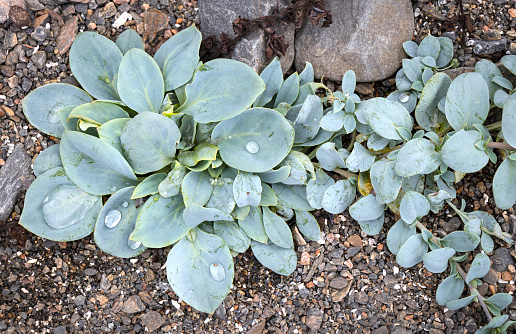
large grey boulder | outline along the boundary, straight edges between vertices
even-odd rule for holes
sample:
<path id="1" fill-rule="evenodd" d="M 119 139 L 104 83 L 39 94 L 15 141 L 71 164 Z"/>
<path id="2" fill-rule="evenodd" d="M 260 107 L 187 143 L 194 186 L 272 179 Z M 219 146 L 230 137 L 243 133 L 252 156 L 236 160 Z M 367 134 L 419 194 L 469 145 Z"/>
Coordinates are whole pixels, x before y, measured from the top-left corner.
<path id="1" fill-rule="evenodd" d="M 25 151 L 23 144 L 18 144 L 8 158 L 5 165 L 0 170 L 0 222 L 4 222 L 8 219 L 17 200 L 23 190 L 26 190 L 34 178 L 31 173 L 31 160 Z"/>
<path id="2" fill-rule="evenodd" d="M 401 66 L 401 61 L 405 56 L 402 46 L 403 42 L 412 39 L 414 24 L 414 17 L 410 0 L 325 0 L 326 8 L 332 12 L 333 22 L 329 28 L 321 28 L 307 22 L 296 36 L 295 45 L 296 49 L 295 60 L 296 69 L 300 71 L 304 68 L 306 61 L 312 63 L 316 78 L 325 77 L 335 81 L 341 81 L 344 73 L 348 70 L 354 70 L 358 82 L 367 82 L 383 80 L 394 74 Z"/>
<path id="3" fill-rule="evenodd" d="M 233 31 L 232 24 L 238 17 L 248 19 L 252 19 L 271 14 L 276 6 L 280 4 L 280 9 L 290 5 L 290 0 L 199 0 L 198 3 L 200 19 L 200 28 L 203 38 L 213 35 L 219 40 L 221 33 L 226 33 L 231 39 L 236 36 Z M 232 54 L 232 59 L 241 61 L 249 65 L 259 73 L 272 59 L 267 59 L 265 52 L 267 48 L 265 34 L 260 28 L 238 42 Z M 286 55 L 281 58 L 281 64 L 284 71 L 288 70 L 292 65 L 294 57 L 294 34 L 295 30 L 294 25 L 281 22 L 274 27 L 278 35 L 284 35 L 286 43 L 289 44 Z"/>

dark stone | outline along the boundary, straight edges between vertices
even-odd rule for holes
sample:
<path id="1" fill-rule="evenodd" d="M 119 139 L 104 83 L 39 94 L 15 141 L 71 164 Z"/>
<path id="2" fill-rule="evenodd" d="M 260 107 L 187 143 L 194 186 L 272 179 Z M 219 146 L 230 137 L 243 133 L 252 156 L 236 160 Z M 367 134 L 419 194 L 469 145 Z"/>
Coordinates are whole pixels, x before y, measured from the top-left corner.
<path id="1" fill-rule="evenodd" d="M 4 39 L 4 43 L 3 48 L 8 50 L 13 48 L 18 42 L 18 40 L 16 34 L 10 30 L 8 30 L 5 35 Z"/>
<path id="2" fill-rule="evenodd" d="M 21 27 L 25 27 L 30 25 L 31 21 L 30 15 L 28 13 L 25 9 L 19 6 L 12 6 L 9 12 L 9 16 L 10 20 L 14 23 L 15 26 Z"/>
<path id="3" fill-rule="evenodd" d="M 0 222 L 4 222 L 8 219 L 17 200 L 22 191 L 27 189 L 34 178 L 31 174 L 31 160 L 25 151 L 23 144 L 18 144 L 12 153 L 8 158 L 5 165 L 0 170 Z"/>
<path id="4" fill-rule="evenodd" d="M 332 279 L 330 283 L 330 287 L 337 289 L 339 289 L 339 290 L 344 288 L 348 285 L 348 281 L 345 278 L 341 277 L 337 277 L 333 279 Z"/>
<path id="5" fill-rule="evenodd" d="M 86 276 L 93 276 L 97 274 L 98 272 L 98 270 L 94 268 L 88 268 L 84 270 L 83 273 Z"/>
<path id="6" fill-rule="evenodd" d="M 461 220 L 460 219 L 456 217 L 453 217 L 451 218 L 442 222 L 442 226 L 447 233 L 450 233 L 458 230 L 461 224 Z"/>
<path id="7" fill-rule="evenodd" d="M 58 326 L 53 329 L 53 334 L 67 334 L 67 331 L 65 326 Z"/>
<path id="8" fill-rule="evenodd" d="M 37 0 L 26 0 L 26 3 L 28 7 L 28 9 L 35 11 L 37 11 L 45 9 L 45 7 L 42 3 Z"/>
<path id="9" fill-rule="evenodd" d="M 508 264 L 509 265 L 514 265 L 514 260 L 510 254 L 510 253 L 509 249 L 505 248 L 502 247 L 495 250 L 493 256 L 491 256 L 492 265 L 492 269 L 497 270 L 495 271 L 502 272 L 507 271 Z"/>
<path id="10" fill-rule="evenodd" d="M 226 311 L 224 305 L 224 303 L 221 303 L 214 312 L 213 315 L 214 318 L 217 319 L 224 321 L 228 320 L 227 319 Z"/>
<path id="11" fill-rule="evenodd" d="M 77 306 L 83 306 L 85 303 L 86 297 L 82 295 L 77 296 L 74 300 L 74 304 Z"/>
<path id="12" fill-rule="evenodd" d="M 142 323 L 146 326 L 148 331 L 152 332 L 158 329 L 162 326 L 165 321 L 159 313 L 155 311 L 149 311 L 141 316 Z"/>
<path id="13" fill-rule="evenodd" d="M 365 305 L 367 304 L 369 299 L 368 295 L 364 292 L 363 291 L 359 291 L 355 296 L 355 301 L 360 304 Z"/>
<path id="14" fill-rule="evenodd" d="M 325 7 L 332 12 L 333 22 L 329 28 L 321 28 L 307 22 L 296 36 L 295 43 L 296 47 L 295 62 L 296 69 L 300 71 L 304 68 L 306 61 L 312 63 L 316 78 L 325 77 L 334 81 L 341 81 L 345 71 L 354 70 L 358 82 L 380 81 L 389 77 L 398 70 L 405 55 L 402 45 L 405 41 L 412 39 L 414 23 L 411 1 L 407 0 L 396 0 L 392 1 L 376 0 L 367 1 L 357 0 L 326 0 Z"/>
<path id="15" fill-rule="evenodd" d="M 210 1 L 198 1 L 200 19 L 201 23 L 200 27 L 203 38 L 213 35 L 220 40 L 220 33 L 225 33 L 231 38 L 236 36 L 233 31 L 232 23 L 239 17 L 250 19 L 271 14 L 279 2 L 280 9 L 290 5 L 290 0 L 210 0 Z M 261 30 L 257 30 L 247 36 L 238 42 L 235 47 L 232 54 L 232 58 L 246 63 L 259 73 L 272 59 L 267 59 L 265 52 L 267 47 L 265 33 Z M 278 23 L 273 27 L 276 31 L 276 35 L 284 35 L 285 41 L 289 46 L 285 55 L 280 59 L 283 71 L 285 72 L 291 67 L 294 57 L 294 24 Z"/>
<path id="16" fill-rule="evenodd" d="M 135 295 L 134 295 L 130 297 L 124 302 L 121 310 L 127 314 L 131 314 L 140 312 L 144 311 L 146 307 L 145 306 L 143 302 L 141 300 L 139 296 Z"/>
<path id="17" fill-rule="evenodd" d="M 32 55 L 31 60 L 38 69 L 43 69 L 45 65 L 47 59 L 45 51 L 37 51 Z"/>
<path id="18" fill-rule="evenodd" d="M 498 40 L 489 41 L 479 40 L 474 40 L 473 43 L 473 52 L 477 55 L 487 55 L 502 51 L 505 51 L 507 41 L 505 37 Z"/>
<path id="19" fill-rule="evenodd" d="M 383 327 L 378 328 L 371 332 L 371 334 L 389 334 L 388 328 L 385 326 L 381 326 Z"/>
<path id="20" fill-rule="evenodd" d="M 246 334 L 262 334 L 265 327 L 265 321 L 261 320 L 263 321 L 261 321 L 253 326 Z"/>

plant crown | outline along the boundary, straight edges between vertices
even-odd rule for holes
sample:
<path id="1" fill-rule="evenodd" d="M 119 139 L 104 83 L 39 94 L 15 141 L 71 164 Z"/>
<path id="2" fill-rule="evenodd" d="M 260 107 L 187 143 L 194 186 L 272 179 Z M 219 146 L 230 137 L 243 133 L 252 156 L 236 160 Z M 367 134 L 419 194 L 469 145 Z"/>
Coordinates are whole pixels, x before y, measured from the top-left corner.
<path id="1" fill-rule="evenodd" d="M 398 90 L 386 97 L 361 101 L 355 92 L 355 72 L 349 71 L 343 76 L 342 91 L 333 92 L 321 83 L 315 83 L 311 65 L 285 79 L 277 57 L 258 76 L 249 66 L 233 60 L 217 59 L 205 63 L 199 62 L 200 32 L 193 26 L 165 41 L 153 58 L 144 52 L 142 39 L 131 29 L 121 34 L 115 43 L 97 33 L 87 32 L 77 35 L 70 52 L 70 68 L 83 89 L 63 83 L 51 83 L 35 89 L 22 101 L 26 118 L 41 131 L 62 140 L 44 151 L 33 161 L 36 179 L 28 190 L 20 223 L 34 234 L 56 241 L 78 240 L 93 232 L 96 244 L 106 253 L 125 258 L 134 257 L 149 248 L 161 248 L 173 245 L 166 262 L 167 277 L 175 293 L 188 304 L 203 312 L 213 313 L 229 292 L 234 278 L 233 256 L 251 247 L 254 255 L 264 266 L 281 275 L 290 275 L 298 264 L 289 223 L 292 219 L 306 239 L 321 240 L 320 226 L 310 211 L 321 209 L 335 215 L 347 210 L 368 236 L 381 232 L 387 208 L 398 218 L 387 234 L 387 245 L 401 267 L 411 267 L 422 261 L 428 272 L 441 273 L 449 268 L 449 276 L 438 287 L 436 301 L 452 311 L 476 301 L 487 311 L 490 322 L 476 333 L 505 332 L 512 322 L 500 312 L 512 302 L 512 295 L 501 293 L 485 299 L 476 289 L 491 266 L 488 255 L 494 248 L 493 236 L 511 244 L 513 238 L 503 231 L 494 217 L 483 211 L 465 212 L 465 202 L 459 209 L 451 201 L 457 197 L 453 184 L 498 159 L 492 148 L 498 148 L 504 160 L 494 175 L 493 192 L 497 207 L 508 210 L 516 200 L 516 100 L 512 85 L 492 62 L 481 60 L 473 73 L 460 74 L 453 82 L 443 70 L 453 62 L 453 45 L 448 38 L 426 37 L 419 46 L 409 41 L 403 45 L 409 57 L 395 77 Z M 439 213 L 447 202 L 464 221 L 464 230 L 452 232 L 440 239 L 419 223 L 430 212 Z M 485 126 L 485 122 L 494 107 L 503 108 L 502 121 Z M 476 254 L 467 274 L 459 266 L 479 245 L 483 251 Z M 516 56 L 505 56 L 501 61 L 508 70 L 516 74 Z M 489 131 L 500 130 L 494 142 Z M 471 292 L 461 299 L 466 284 Z M 352 144 L 343 148 L 344 139 Z"/>

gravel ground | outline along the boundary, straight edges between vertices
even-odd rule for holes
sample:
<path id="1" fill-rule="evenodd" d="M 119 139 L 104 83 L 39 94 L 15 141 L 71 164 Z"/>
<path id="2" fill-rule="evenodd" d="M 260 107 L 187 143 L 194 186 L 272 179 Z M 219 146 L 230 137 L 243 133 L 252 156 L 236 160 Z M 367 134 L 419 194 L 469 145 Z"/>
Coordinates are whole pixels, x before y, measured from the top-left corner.
<path id="1" fill-rule="evenodd" d="M 458 311 L 446 311 L 435 303 L 435 290 L 442 277 L 428 272 L 420 264 L 410 269 L 399 268 L 385 245 L 386 229 L 374 237 L 365 237 L 348 214 L 331 216 L 324 212 L 316 212 L 324 233 L 324 243 L 298 244 L 299 266 L 291 276 L 283 277 L 270 272 L 260 265 L 250 252 L 237 256 L 234 287 L 224 303 L 213 315 L 199 313 L 179 300 L 168 284 L 163 266 L 169 249 L 150 250 L 131 260 L 115 258 L 100 251 L 90 237 L 75 242 L 61 243 L 46 241 L 27 232 L 16 224 L 23 206 L 23 195 L 5 226 L 15 225 L 9 230 L 0 232 L 0 333 L 142 333 L 149 330 L 158 333 L 388 333 L 474 333 L 486 320 L 479 307 L 470 306 Z M 93 30 L 113 39 L 127 28 L 135 28 L 145 39 L 150 53 L 166 38 L 197 21 L 196 1 L 80 0 L 30 0 L 28 11 L 32 24 L 24 30 L 9 20 L 0 30 L 0 40 L 5 42 L 0 51 L 0 115 L 1 146 L 0 166 L 4 165 L 15 144 L 22 143 L 31 157 L 57 140 L 41 134 L 27 123 L 21 111 L 20 101 L 29 91 L 49 81 L 71 82 L 66 51 L 69 46 L 69 36 L 78 31 Z M 448 36 L 454 40 L 461 66 L 470 66 L 483 57 L 498 61 L 508 50 L 516 49 L 511 43 L 516 39 L 516 0 L 464 1 L 466 11 L 473 19 L 465 41 L 466 48 L 462 48 L 461 23 L 452 19 L 459 9 L 453 0 L 419 1 L 413 0 L 416 28 L 414 37 L 417 41 L 428 34 Z M 482 172 L 467 177 L 457 185 L 459 197 L 464 196 L 470 209 L 482 209 L 494 214 L 505 231 L 516 233 L 516 219 L 514 209 L 502 212 L 495 208 L 490 189 L 495 166 L 489 164 Z M 486 293 L 514 291 L 515 250 L 499 242 L 492 258 L 493 265 L 480 290 Z M 429 217 L 422 223 L 442 236 L 459 227 L 461 222 L 455 215 L 445 210 L 439 215 Z M 394 79 L 359 85 L 358 90 L 364 96 L 384 95 L 393 89 Z M 516 321 L 516 302 L 506 311 Z M 390 227 L 394 222 L 389 216 L 385 225 Z M 118 28 L 112 27 L 115 22 L 124 24 Z M 22 15 L 14 20 L 27 19 Z"/>

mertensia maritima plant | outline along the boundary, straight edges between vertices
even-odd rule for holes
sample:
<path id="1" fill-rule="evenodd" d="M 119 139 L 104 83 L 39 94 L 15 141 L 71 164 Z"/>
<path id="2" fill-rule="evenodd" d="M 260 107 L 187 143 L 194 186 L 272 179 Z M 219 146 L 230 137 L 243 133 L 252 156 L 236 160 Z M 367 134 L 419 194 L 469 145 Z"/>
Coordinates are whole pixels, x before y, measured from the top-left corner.
<path id="1" fill-rule="evenodd" d="M 450 271 L 437 290 L 437 303 L 453 310 L 478 301 L 487 313 L 489 324 L 478 333 L 504 332 L 512 322 L 500 312 L 512 302 L 512 296 L 500 293 L 485 299 L 476 289 L 491 266 L 487 254 L 494 249 L 493 237 L 506 242 L 512 242 L 493 216 L 481 211 L 467 212 L 465 203 L 456 207 L 454 183 L 503 157 L 492 184 L 496 205 L 507 210 L 516 202 L 516 102 L 511 84 L 494 64 L 484 60 L 478 63 L 475 72 L 460 75 L 453 81 L 442 71 L 453 63 L 453 45 L 448 38 L 425 37 L 420 46 L 410 41 L 403 44 L 409 56 L 396 76 L 397 90 L 387 97 L 362 101 L 355 92 L 356 78 L 351 70 L 343 76 L 342 91 L 333 92 L 315 81 L 311 64 L 284 80 L 279 60 L 274 59 L 258 76 L 249 66 L 233 60 L 218 59 L 203 63 L 199 61 L 200 32 L 193 26 L 168 39 L 152 57 L 143 50 L 143 40 L 131 29 L 121 34 L 115 43 L 98 34 L 87 32 L 77 35 L 70 52 L 70 68 L 82 88 L 56 82 L 37 88 L 22 101 L 26 118 L 42 132 L 62 139 L 47 149 L 34 160 L 36 179 L 27 192 L 20 222 L 25 228 L 44 238 L 59 241 L 78 240 L 92 233 L 98 246 L 107 253 L 124 258 L 137 256 L 148 248 L 161 248 L 173 245 L 166 263 L 167 277 L 176 295 L 195 308 L 211 314 L 229 293 L 234 276 L 233 256 L 249 249 L 264 266 L 281 275 L 290 275 L 298 266 L 290 225 L 295 224 L 305 237 L 315 241 L 322 239 L 319 224 L 310 212 L 318 208 L 337 215 L 347 209 L 366 234 L 375 235 L 383 228 L 385 215 L 394 215 L 398 220 L 389 230 L 386 243 L 400 265 L 408 268 L 422 261 L 427 270 L 436 273 Z M 447 202 L 464 221 L 464 229 L 438 238 L 420 223 L 420 218 L 441 211 Z M 484 125 L 491 111 L 503 109 L 502 121 Z M 467 274 L 459 265 L 480 246 L 481 250 L 474 258 Z M 516 73 L 516 56 L 505 56 L 501 62 L 511 71 Z M 466 284 L 470 293 L 461 299 Z"/>

